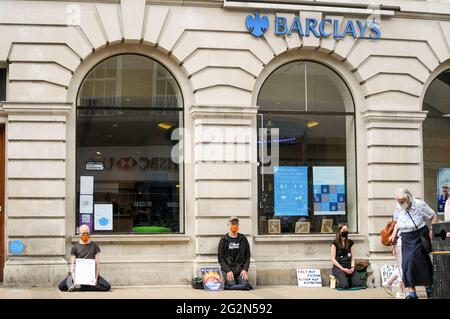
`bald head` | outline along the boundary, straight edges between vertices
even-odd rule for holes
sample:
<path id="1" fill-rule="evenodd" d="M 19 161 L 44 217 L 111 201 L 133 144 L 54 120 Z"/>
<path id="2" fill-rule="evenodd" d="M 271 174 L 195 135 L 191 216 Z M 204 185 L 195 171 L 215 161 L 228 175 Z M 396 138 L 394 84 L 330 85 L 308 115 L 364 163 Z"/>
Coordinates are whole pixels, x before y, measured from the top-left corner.
<path id="1" fill-rule="evenodd" d="M 90 233 L 90 229 L 89 226 L 84 224 L 85 225 L 81 225 L 80 228 L 80 232 L 81 234 L 86 233 Z"/>

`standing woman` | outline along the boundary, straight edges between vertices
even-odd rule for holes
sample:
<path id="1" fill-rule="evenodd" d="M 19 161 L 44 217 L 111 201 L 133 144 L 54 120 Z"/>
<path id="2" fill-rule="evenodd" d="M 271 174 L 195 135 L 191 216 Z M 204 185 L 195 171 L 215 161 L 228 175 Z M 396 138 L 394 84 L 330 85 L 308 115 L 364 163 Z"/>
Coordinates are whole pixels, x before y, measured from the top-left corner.
<path id="1" fill-rule="evenodd" d="M 337 281 L 336 288 L 341 288 L 346 289 L 350 287 L 359 287 L 364 285 L 355 271 L 355 262 L 353 248 L 354 242 L 348 238 L 348 226 L 345 224 L 339 224 L 336 237 L 331 246 L 331 260 L 333 264 L 332 275 L 335 276 Z"/>
<path id="2" fill-rule="evenodd" d="M 393 219 L 397 222 L 389 241 L 393 242 L 399 230 L 402 242 L 402 269 L 404 286 L 410 290 L 406 299 L 417 299 L 416 286 L 425 286 L 428 298 L 431 298 L 432 288 L 432 265 L 431 260 L 427 251 L 421 238 L 422 237 L 427 241 L 431 241 L 431 231 L 425 222 L 431 220 L 432 225 L 437 222 L 437 214 L 424 202 L 414 198 L 410 191 L 405 188 L 400 188 L 396 196 L 397 204 Z"/>

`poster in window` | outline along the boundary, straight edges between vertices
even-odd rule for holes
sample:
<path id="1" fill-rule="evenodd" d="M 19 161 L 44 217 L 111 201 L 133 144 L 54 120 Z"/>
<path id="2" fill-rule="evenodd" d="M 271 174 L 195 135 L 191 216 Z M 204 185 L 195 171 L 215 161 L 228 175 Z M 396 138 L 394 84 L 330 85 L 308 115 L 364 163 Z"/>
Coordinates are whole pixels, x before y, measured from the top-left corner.
<path id="1" fill-rule="evenodd" d="M 274 216 L 308 216 L 308 171 L 306 166 L 274 166 Z"/>
<path id="2" fill-rule="evenodd" d="M 310 231 L 310 222 L 296 222 L 295 225 L 295 233 L 309 233 Z"/>
<path id="3" fill-rule="evenodd" d="M 91 195 L 93 194 L 94 184 L 94 177 L 92 176 L 80 176 L 80 194 L 85 195 Z"/>
<path id="4" fill-rule="evenodd" d="M 450 180 L 450 168 L 439 168 L 437 174 L 437 182 L 438 206 L 437 210 L 438 214 L 444 214 L 444 210 L 446 201 L 450 198 L 449 194 Z"/>
<path id="5" fill-rule="evenodd" d="M 222 275 L 221 269 L 217 267 L 213 267 L 209 268 L 201 268 L 202 278 L 203 282 L 204 290 L 209 291 L 217 291 L 224 290 L 224 279 Z"/>
<path id="6" fill-rule="evenodd" d="M 269 219 L 268 222 L 268 232 L 271 234 L 277 234 L 281 233 L 281 223 L 280 219 Z"/>
<path id="7" fill-rule="evenodd" d="M 90 229 L 93 229 L 93 214 L 80 214 L 79 217 L 79 225 L 85 225 L 89 226 Z"/>
<path id="8" fill-rule="evenodd" d="M 346 198 L 345 175 L 345 167 L 341 166 L 321 166 L 319 167 L 313 167 L 313 184 L 314 206 L 314 215 L 345 215 L 346 211 Z"/>
<path id="9" fill-rule="evenodd" d="M 94 207 L 94 229 L 97 230 L 113 230 L 113 205 L 111 204 L 95 204 Z"/>
<path id="10" fill-rule="evenodd" d="M 333 228 L 333 219 L 325 219 L 325 217 L 322 221 L 321 229 L 321 233 L 334 233 Z"/>
<path id="11" fill-rule="evenodd" d="M 79 210 L 80 214 L 93 214 L 93 195 L 80 195 L 80 199 Z"/>

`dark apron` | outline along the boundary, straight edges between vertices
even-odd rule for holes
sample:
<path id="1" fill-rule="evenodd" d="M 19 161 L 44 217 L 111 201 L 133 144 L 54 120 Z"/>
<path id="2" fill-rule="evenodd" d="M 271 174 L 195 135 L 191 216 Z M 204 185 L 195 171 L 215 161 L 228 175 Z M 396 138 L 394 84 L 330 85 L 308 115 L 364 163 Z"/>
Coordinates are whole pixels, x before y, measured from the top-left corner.
<path id="1" fill-rule="evenodd" d="M 429 229 L 427 225 L 413 232 L 401 233 L 401 237 L 402 243 L 401 247 L 402 251 L 402 264 L 403 280 L 405 287 L 428 286 L 432 286 L 432 265 L 431 260 L 422 243 L 420 238 L 420 234 L 429 237 Z"/>

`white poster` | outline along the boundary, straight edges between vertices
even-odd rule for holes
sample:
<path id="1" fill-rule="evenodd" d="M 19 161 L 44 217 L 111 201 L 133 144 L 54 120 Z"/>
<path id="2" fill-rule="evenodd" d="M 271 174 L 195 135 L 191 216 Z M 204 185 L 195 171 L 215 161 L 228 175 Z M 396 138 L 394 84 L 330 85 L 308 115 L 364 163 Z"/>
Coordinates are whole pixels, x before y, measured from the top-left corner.
<path id="1" fill-rule="evenodd" d="M 87 259 L 77 258 L 75 262 L 75 279 L 74 284 L 77 285 L 91 285 L 91 286 L 95 285 L 95 276 L 96 270 L 95 259 Z"/>
<path id="2" fill-rule="evenodd" d="M 92 176 L 80 176 L 80 194 L 85 195 L 91 195 L 93 194 L 94 184 L 94 177 Z"/>
<path id="3" fill-rule="evenodd" d="M 94 207 L 94 229 L 97 230 L 113 230 L 113 205 L 111 204 L 95 204 Z"/>
<path id="4" fill-rule="evenodd" d="M 322 287 L 322 283 L 321 278 L 320 269 L 297 269 L 297 273 L 298 285 L 300 287 L 307 287 L 309 288 Z"/>
<path id="5" fill-rule="evenodd" d="M 384 265 L 380 265 L 380 272 L 382 281 L 382 285 L 385 285 L 392 274 L 396 271 L 398 271 L 398 266 L 394 264 L 382 264 Z M 398 284 L 398 280 L 396 279 L 392 284 L 392 286 L 397 286 Z"/>
<path id="6" fill-rule="evenodd" d="M 92 214 L 93 212 L 93 195 L 80 195 L 80 214 Z"/>

